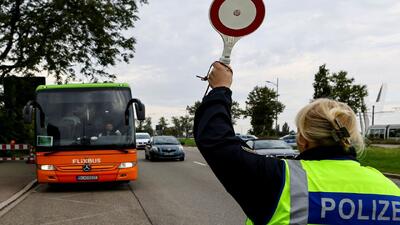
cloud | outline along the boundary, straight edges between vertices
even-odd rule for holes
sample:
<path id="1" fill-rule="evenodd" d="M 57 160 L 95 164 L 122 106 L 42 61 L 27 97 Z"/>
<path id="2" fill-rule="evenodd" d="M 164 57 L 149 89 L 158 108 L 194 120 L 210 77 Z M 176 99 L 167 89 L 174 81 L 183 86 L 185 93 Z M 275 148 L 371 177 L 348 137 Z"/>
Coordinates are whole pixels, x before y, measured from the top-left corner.
<path id="1" fill-rule="evenodd" d="M 298 110 L 308 103 L 313 93 L 312 87 L 313 77 L 319 66 L 325 63 L 332 72 L 346 70 L 358 83 L 367 85 L 373 100 L 382 82 L 389 83 L 388 99 L 396 99 L 400 97 L 399 89 L 400 79 L 399 72 L 400 44 L 400 3 L 395 0 L 357 0 L 353 1 L 309 0 L 297 1 L 282 0 L 278 1 L 266 1 L 267 15 L 265 22 L 255 33 L 240 40 L 233 50 L 232 65 L 235 70 L 233 89 L 233 96 L 243 107 L 248 93 L 257 85 L 266 85 L 265 80 L 275 80 L 278 76 L 280 97 L 286 108 L 279 118 L 280 123 L 287 121 L 294 130 L 294 118 Z M 155 118 L 177 114 L 184 115 L 186 105 L 190 105 L 201 99 L 207 84 L 196 79 L 194 75 L 203 75 L 214 60 L 218 59 L 222 51 L 222 42 L 219 36 L 212 28 L 208 20 L 209 2 L 190 0 L 184 1 L 170 0 L 168 1 L 153 1 L 139 9 L 141 19 L 129 34 L 136 37 L 137 42 L 135 58 L 131 64 L 118 64 L 112 71 L 119 75 L 118 80 L 131 83 L 133 94 L 146 102 L 149 115 Z M 249 126 L 248 120 L 238 122 L 239 130 L 247 130 Z"/>

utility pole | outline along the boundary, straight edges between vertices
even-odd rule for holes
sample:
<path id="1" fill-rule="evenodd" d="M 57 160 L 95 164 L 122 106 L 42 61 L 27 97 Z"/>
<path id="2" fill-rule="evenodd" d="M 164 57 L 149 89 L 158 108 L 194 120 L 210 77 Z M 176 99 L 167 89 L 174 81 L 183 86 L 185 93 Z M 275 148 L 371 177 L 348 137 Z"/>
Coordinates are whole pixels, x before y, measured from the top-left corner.
<path id="1" fill-rule="evenodd" d="M 277 90 L 277 91 L 276 95 L 277 94 L 276 100 L 278 104 L 279 96 L 279 78 L 277 78 L 276 86 Z M 278 114 L 276 110 L 276 117 L 275 115 L 276 124 L 275 124 L 277 136 L 279 134 L 278 125 Z"/>
<path id="2" fill-rule="evenodd" d="M 374 125 L 374 119 L 375 109 L 375 105 L 373 105 L 372 108 L 372 125 Z"/>

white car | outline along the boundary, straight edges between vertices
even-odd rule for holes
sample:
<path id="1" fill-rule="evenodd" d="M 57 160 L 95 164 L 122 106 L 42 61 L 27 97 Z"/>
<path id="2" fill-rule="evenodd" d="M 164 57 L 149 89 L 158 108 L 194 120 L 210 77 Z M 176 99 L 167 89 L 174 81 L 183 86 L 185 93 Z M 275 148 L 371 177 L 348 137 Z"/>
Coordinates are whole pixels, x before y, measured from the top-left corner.
<path id="1" fill-rule="evenodd" d="M 145 147 L 150 141 L 150 139 L 151 137 L 149 133 L 136 133 L 136 148 L 139 149 L 145 149 Z"/>

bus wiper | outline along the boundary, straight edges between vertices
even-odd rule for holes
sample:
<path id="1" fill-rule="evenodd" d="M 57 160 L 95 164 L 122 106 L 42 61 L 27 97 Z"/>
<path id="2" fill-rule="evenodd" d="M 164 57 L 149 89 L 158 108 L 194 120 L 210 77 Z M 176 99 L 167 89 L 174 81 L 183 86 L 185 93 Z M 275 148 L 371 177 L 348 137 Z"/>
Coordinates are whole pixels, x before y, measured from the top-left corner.
<path id="1" fill-rule="evenodd" d="M 59 152 L 64 151 L 66 150 L 52 150 L 54 151 L 44 153 L 44 156 L 47 156 L 52 155 Z M 129 153 L 129 151 L 125 149 L 112 149 L 115 150 L 125 153 Z"/>

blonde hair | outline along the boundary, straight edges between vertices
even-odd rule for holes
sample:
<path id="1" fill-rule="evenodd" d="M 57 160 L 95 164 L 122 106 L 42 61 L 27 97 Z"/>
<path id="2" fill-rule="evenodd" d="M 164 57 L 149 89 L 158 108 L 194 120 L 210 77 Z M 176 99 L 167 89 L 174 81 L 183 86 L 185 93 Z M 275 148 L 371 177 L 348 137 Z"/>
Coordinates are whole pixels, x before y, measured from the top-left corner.
<path id="1" fill-rule="evenodd" d="M 296 118 L 296 124 L 298 128 L 298 135 L 302 135 L 306 140 L 315 144 L 318 146 L 332 146 L 340 144 L 344 147 L 346 151 L 348 151 L 352 145 L 355 149 L 358 157 L 362 157 L 364 150 L 364 143 L 363 138 L 358 130 L 356 122 L 356 116 L 354 112 L 347 104 L 329 99 L 322 98 L 314 101 L 300 110 Z M 350 136 L 349 138 L 342 138 L 338 143 L 333 136 L 333 132 L 338 131 L 340 128 L 337 122 L 349 132 Z"/>

